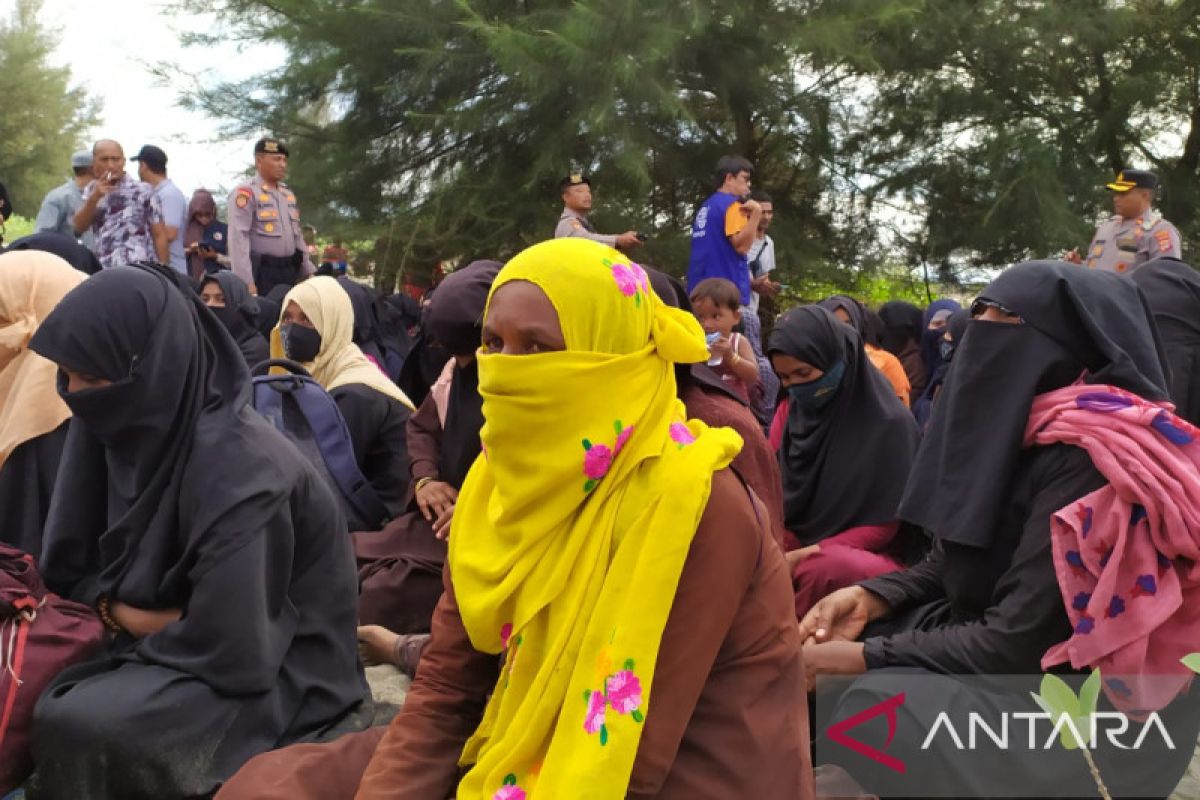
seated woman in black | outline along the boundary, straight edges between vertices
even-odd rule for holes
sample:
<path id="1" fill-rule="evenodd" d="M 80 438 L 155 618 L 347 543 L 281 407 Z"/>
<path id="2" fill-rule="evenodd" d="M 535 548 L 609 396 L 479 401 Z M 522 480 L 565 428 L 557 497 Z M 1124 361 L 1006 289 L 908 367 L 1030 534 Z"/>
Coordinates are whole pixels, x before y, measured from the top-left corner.
<path id="1" fill-rule="evenodd" d="M 56 391 L 56 365 L 27 348 L 34 332 L 64 296 L 87 277 L 58 257 L 38 250 L 0 254 L 0 514 L 0 540 L 39 558 L 42 536 L 71 413 Z"/>
<path id="2" fill-rule="evenodd" d="M 262 751 L 364 725 L 360 714 L 367 688 L 356 654 L 354 565 L 343 518 L 328 487 L 298 451 L 251 408 L 249 376 L 232 339 L 192 292 L 183 293 L 152 268 L 124 267 L 97 274 L 69 293 L 42 324 L 29 347 L 59 365 L 59 392 L 74 414 L 45 534 L 42 567 L 47 586 L 66 597 L 95 606 L 113 635 L 106 652 L 94 661 L 69 668 L 43 694 L 36 709 L 31 743 L 37 771 L 27 794 L 31 798 L 188 798 L 209 796 L 248 759 Z"/>
<path id="3" fill-rule="evenodd" d="M 1158 406 L 1166 397 L 1163 369 L 1151 323 L 1134 283 L 1118 275 L 1084 270 L 1059 262 L 1031 262 L 1010 268 L 983 291 L 957 351 L 899 511 L 901 518 L 926 529 L 934 548 L 922 564 L 835 592 L 822 600 L 800 623 L 809 674 L 863 675 L 836 702 L 833 718 L 839 720 L 904 693 L 892 710 L 897 736 L 886 752 L 908 766 L 904 776 L 839 746 L 828 751 L 873 792 L 886 796 L 1040 796 L 1092 796 L 1095 789 L 1085 758 L 1061 748 L 1041 749 L 1051 726 L 1045 725 L 1031 750 L 1023 727 L 1004 750 L 986 746 L 969 752 L 950 747 L 953 738 L 941 737 L 936 747 L 922 747 L 943 711 L 962 727 L 972 711 L 998 731 L 1002 713 L 1038 713 L 1026 691 L 1011 691 L 993 676 L 1026 675 L 1034 692 L 1044 669 L 1079 674 L 1105 661 L 1063 656 L 1063 645 L 1108 629 L 1114 619 L 1138 620 L 1156 586 L 1183 585 L 1183 609 L 1197 606 L 1191 563 L 1173 544 L 1200 538 L 1174 504 L 1148 501 L 1170 493 L 1173 479 L 1185 486 L 1200 483 L 1200 470 L 1186 457 L 1175 457 L 1175 476 L 1164 482 L 1135 459 L 1092 458 L 1098 443 L 1120 431 L 1114 408 L 1146 408 L 1144 436 L 1189 442 L 1197 432 Z M 1180 749 L 1169 750 L 1157 735 L 1139 749 L 1123 750 L 1103 742 L 1093 755 L 1114 796 L 1166 797 L 1184 772 L 1200 726 L 1194 704 L 1187 698 L 1162 709 L 1162 718 Z M 1158 531 L 1157 579 L 1141 575 L 1124 602 L 1108 602 L 1118 583 L 1106 570 L 1129 563 L 1128 548 L 1147 544 L 1146 524 Z M 1125 501 L 1134 503 L 1131 515 L 1091 513 L 1092 504 L 1127 482 L 1127 467 L 1146 479 Z M 1200 642 L 1200 630 L 1152 655 L 1182 674 L 1179 659 Z M 1117 673 L 1105 676 L 1100 711 L 1120 708 L 1129 686 Z M 1145 621 L 1121 645 L 1137 648 L 1151 641 L 1162 622 Z M 1062 428 L 1044 420 L 1046 407 L 1084 432 L 1081 438 L 1049 434 Z M 850 735 L 882 751 L 883 742 L 868 725 Z M 1073 593 L 1068 582 L 1078 576 L 1096 582 L 1093 593 Z"/>
<path id="4" fill-rule="evenodd" d="M 1131 278 L 1142 290 L 1155 321 L 1169 368 L 1169 396 L 1177 407 L 1176 414 L 1195 425 L 1200 425 L 1200 273 L 1184 262 L 1174 259 L 1163 258 L 1149 262 L 1133 272 Z"/>
<path id="5" fill-rule="evenodd" d="M 244 281 L 229 270 L 222 270 L 204 277 L 201 281 L 200 296 L 205 305 L 214 313 L 234 338 L 248 366 L 252 367 L 270 358 L 267 340 L 257 329 L 259 309 L 259 301 L 251 295 Z"/>
<path id="6" fill-rule="evenodd" d="M 350 297 L 333 277 L 317 276 L 293 287 L 284 298 L 280 325 L 272 335 L 272 352 L 275 357 L 286 357 L 305 366 L 316 380 L 333 396 L 347 424 L 359 468 L 393 518 L 403 512 L 408 490 L 408 460 L 405 427 L 413 408 L 408 398 L 352 341 L 354 315 Z M 378 523 L 351 519 L 350 530 L 378 530 Z"/>
<path id="7" fill-rule="evenodd" d="M 494 261 L 476 261 L 451 273 L 443 281 L 429 309 L 427 323 L 435 338 L 453 354 L 426 398 L 406 424 L 413 498 L 407 512 L 379 532 L 354 533 L 354 544 L 360 567 L 360 639 L 364 656 L 371 661 L 392 664 L 413 675 L 429 631 L 435 606 L 442 595 L 442 574 L 447 552 L 446 540 L 459 490 L 481 450 L 480 431 L 483 425 L 482 399 L 479 393 L 476 353 L 481 344 L 482 319 L 490 289 L 502 265 Z"/>

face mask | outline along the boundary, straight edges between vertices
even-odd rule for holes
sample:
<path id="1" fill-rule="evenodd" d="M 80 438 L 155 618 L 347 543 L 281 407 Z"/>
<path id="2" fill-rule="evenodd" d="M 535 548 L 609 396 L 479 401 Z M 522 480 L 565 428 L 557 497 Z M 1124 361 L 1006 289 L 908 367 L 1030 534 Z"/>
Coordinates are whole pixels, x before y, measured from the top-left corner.
<path id="1" fill-rule="evenodd" d="M 835 395 L 845 372 L 845 361 L 839 361 L 836 365 L 824 373 L 821 378 L 804 384 L 795 384 L 787 388 L 792 402 L 798 408 L 809 413 L 819 411 L 825 407 L 831 402 Z"/>
<path id="2" fill-rule="evenodd" d="M 939 344 L 939 351 L 940 357 L 943 362 L 950 362 L 952 358 L 955 348 L 955 343 L 944 339 Z"/>
<path id="3" fill-rule="evenodd" d="M 292 323 L 281 325 L 281 336 L 284 349 L 288 358 L 299 363 L 309 363 L 315 360 L 321 348 L 321 336 L 315 329 Z"/>
<path id="4" fill-rule="evenodd" d="M 103 387 L 71 392 L 67 390 L 68 382 L 66 374 L 60 370 L 57 381 L 59 394 L 74 416 L 103 444 L 113 447 L 120 439 L 136 435 L 143 415 L 142 403 L 144 392 L 140 392 L 134 376 Z"/>
<path id="5" fill-rule="evenodd" d="M 226 306 L 222 307 L 209 306 L 209 310 L 219 319 L 226 329 L 233 333 L 240 332 L 244 326 L 244 319 L 238 309 Z"/>

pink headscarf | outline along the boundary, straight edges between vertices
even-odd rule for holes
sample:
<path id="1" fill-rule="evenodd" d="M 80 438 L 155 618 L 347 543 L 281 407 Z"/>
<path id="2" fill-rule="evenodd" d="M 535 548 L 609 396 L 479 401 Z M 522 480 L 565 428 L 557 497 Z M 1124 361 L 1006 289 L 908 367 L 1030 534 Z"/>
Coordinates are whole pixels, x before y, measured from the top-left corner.
<path id="1" fill-rule="evenodd" d="M 1065 443 L 1084 449 L 1108 484 L 1055 513 L 1051 522 L 1053 558 L 1073 635 L 1044 654 L 1042 668 L 1069 662 L 1074 669 L 1100 668 L 1106 695 L 1119 710 L 1133 713 L 1160 710 L 1187 686 L 1193 673 L 1179 662 L 1183 656 L 1200 649 L 1200 430 L 1175 416 L 1169 403 L 1153 403 L 1115 386 L 1074 384 L 1036 397 L 1025 433 L 1025 446 Z"/>

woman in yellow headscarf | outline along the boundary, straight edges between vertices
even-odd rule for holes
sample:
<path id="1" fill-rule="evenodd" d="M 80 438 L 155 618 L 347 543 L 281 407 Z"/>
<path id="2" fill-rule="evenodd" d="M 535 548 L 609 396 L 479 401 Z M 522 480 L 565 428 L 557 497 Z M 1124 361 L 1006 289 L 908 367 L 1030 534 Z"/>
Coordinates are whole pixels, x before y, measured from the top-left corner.
<path id="1" fill-rule="evenodd" d="M 39 557 L 44 524 L 71 413 L 57 393 L 57 365 L 27 348 L 33 334 L 66 293 L 88 277 L 60 258 L 44 251 L 26 250 L 0 254 L 0 509 L 3 515 L 0 540 Z"/>
<path id="2" fill-rule="evenodd" d="M 347 293 L 333 277 L 313 277 L 292 288 L 283 299 L 280 323 L 271 333 L 271 352 L 273 359 L 286 357 L 303 365 L 334 398 L 346 422 L 359 468 L 393 518 L 403 512 L 408 490 L 408 456 L 405 441 L 405 426 L 413 408 L 411 401 L 352 341 L 354 317 L 352 303 Z M 377 526 L 374 521 L 351 519 L 352 530 L 374 530 Z"/>
<path id="3" fill-rule="evenodd" d="M 615 250 L 581 239 L 560 239 L 532 246 L 509 262 L 494 282 L 478 361 L 485 449 L 464 483 L 452 525 L 447 591 L 435 615 L 432 636 L 405 706 L 379 745 L 358 790 L 361 798 L 457 796 L 461 800 L 527 800 L 533 798 L 717 797 L 794 798 L 810 796 L 805 688 L 787 570 L 770 534 L 768 516 L 737 477 L 725 468 L 742 445 L 736 433 L 686 420 L 676 393 L 673 365 L 707 358 L 703 333 L 692 317 L 659 302 L 642 269 Z"/>

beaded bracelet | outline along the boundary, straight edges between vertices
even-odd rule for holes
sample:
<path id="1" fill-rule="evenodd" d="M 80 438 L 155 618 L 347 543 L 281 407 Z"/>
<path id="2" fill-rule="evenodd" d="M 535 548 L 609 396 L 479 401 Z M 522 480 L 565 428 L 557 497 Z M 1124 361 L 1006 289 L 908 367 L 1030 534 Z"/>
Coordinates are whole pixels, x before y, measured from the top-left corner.
<path id="1" fill-rule="evenodd" d="M 123 633 L 123 629 L 121 625 L 115 621 L 110 612 L 110 602 L 108 596 L 103 596 L 98 599 L 96 608 L 101 622 L 110 631 L 115 634 Z"/>

